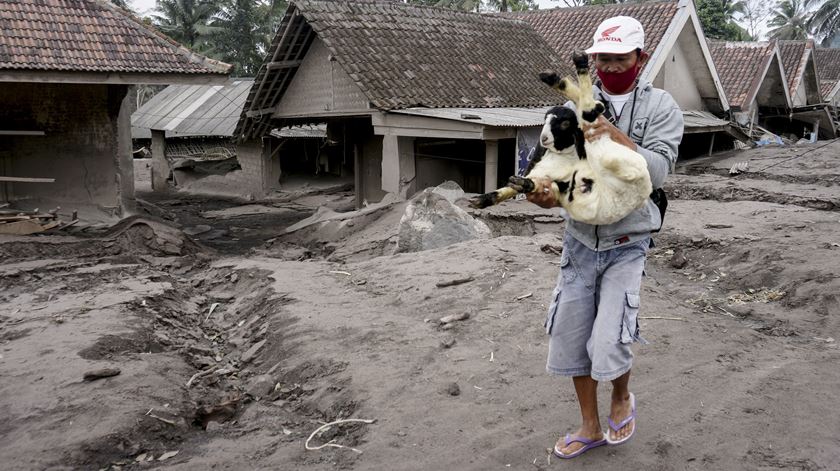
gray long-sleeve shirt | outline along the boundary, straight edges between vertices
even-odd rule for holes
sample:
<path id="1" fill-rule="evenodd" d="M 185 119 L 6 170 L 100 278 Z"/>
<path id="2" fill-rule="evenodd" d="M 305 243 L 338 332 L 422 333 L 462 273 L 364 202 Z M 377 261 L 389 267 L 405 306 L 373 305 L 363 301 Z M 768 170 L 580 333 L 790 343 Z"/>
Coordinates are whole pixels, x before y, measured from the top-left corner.
<path id="1" fill-rule="evenodd" d="M 637 145 L 637 151 L 646 159 L 653 187 L 658 188 L 662 187 L 670 170 L 674 167 L 678 157 L 678 147 L 682 139 L 684 129 L 683 116 L 679 107 L 668 92 L 655 88 L 648 82 L 640 80 L 635 90 L 635 95 L 626 103 L 618 120 L 615 125 L 629 136 Z M 659 229 L 662 223 L 658 209 L 649 199 L 645 206 L 633 212 L 618 222 L 608 225 L 596 226 L 568 219 L 566 229 L 567 233 L 591 249 L 601 251 L 608 250 L 630 242 L 638 241 L 649 235 L 651 231 Z M 595 98 L 603 101 L 601 90 L 595 86 Z"/>

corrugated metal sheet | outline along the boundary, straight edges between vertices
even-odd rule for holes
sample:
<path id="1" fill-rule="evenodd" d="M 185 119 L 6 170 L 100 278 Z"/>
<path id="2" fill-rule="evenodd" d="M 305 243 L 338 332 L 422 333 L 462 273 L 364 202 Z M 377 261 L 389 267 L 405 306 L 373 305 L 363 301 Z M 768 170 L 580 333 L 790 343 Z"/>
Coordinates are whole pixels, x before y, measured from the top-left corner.
<path id="1" fill-rule="evenodd" d="M 683 111 L 684 126 L 687 131 L 705 128 L 728 126 L 730 122 L 726 120 L 718 118 L 709 112 L 703 111 L 690 110 L 688 111 Z"/>
<path id="2" fill-rule="evenodd" d="M 167 137 L 212 136 L 231 137 L 238 121 L 249 91 L 253 83 L 253 79 L 237 79 L 229 81 L 225 86 L 201 85 L 172 85 L 163 90 L 132 114 L 132 137 L 137 138 L 149 138 L 151 134 L 150 130 L 158 130 L 165 131 Z"/>
<path id="3" fill-rule="evenodd" d="M 403 114 L 460 121 L 486 125 L 494 127 L 522 127 L 543 126 L 545 119 L 545 114 L 550 107 L 529 108 L 514 107 L 510 108 L 412 108 L 390 111 L 394 113 Z"/>

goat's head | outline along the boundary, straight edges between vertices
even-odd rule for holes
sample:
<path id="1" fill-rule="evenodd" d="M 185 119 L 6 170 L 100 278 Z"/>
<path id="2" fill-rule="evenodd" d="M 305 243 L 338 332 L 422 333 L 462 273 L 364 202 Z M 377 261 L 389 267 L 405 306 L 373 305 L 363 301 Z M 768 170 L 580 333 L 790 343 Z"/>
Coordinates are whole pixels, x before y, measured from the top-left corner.
<path id="1" fill-rule="evenodd" d="M 576 140 L 580 133 L 577 116 L 573 110 L 567 107 L 561 106 L 557 106 L 548 110 L 545 116 L 545 122 L 540 137 L 540 144 L 545 148 L 557 152 L 564 150 L 575 145 Z"/>

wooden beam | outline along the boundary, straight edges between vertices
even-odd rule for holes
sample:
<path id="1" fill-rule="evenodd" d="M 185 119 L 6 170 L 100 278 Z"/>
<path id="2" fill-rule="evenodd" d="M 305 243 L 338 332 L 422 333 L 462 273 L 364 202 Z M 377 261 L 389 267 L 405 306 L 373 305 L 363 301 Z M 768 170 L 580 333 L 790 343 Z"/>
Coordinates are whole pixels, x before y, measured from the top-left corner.
<path id="1" fill-rule="evenodd" d="M 34 178 L 18 177 L 0 176 L 0 182 L 16 182 L 39 183 L 51 183 L 55 182 L 55 178 Z"/>
<path id="2" fill-rule="evenodd" d="M 246 116 L 249 118 L 260 117 L 264 115 L 268 115 L 272 114 L 275 110 L 274 108 L 264 108 L 264 109 L 248 111 L 246 112 Z"/>
<path id="3" fill-rule="evenodd" d="M 297 67 L 301 65 L 302 60 L 287 60 L 285 61 L 280 61 L 270 62 L 266 64 L 267 71 L 268 70 L 285 69 Z"/>
<path id="4" fill-rule="evenodd" d="M 35 131 L 13 130 L 0 130 L 0 136 L 4 135 L 19 136 L 44 136 L 46 132 L 42 131 Z"/>

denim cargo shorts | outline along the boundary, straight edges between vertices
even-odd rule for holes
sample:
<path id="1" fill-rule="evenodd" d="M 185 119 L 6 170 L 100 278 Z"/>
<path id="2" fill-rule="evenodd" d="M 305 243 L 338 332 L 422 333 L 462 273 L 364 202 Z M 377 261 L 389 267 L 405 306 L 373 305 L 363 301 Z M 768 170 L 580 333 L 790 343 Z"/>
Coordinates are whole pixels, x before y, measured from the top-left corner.
<path id="1" fill-rule="evenodd" d="M 589 376 L 598 381 L 609 381 L 617 378 L 631 369 L 633 357 L 630 346 L 635 341 L 646 342 L 640 337 L 638 319 L 640 303 L 640 288 L 650 239 L 648 238 L 609 250 L 600 252 L 593 251 L 567 234 L 564 241 L 560 265 L 561 269 L 552 297 L 545 324 L 547 334 L 550 335 L 547 368 L 548 373 L 564 376 Z"/>

